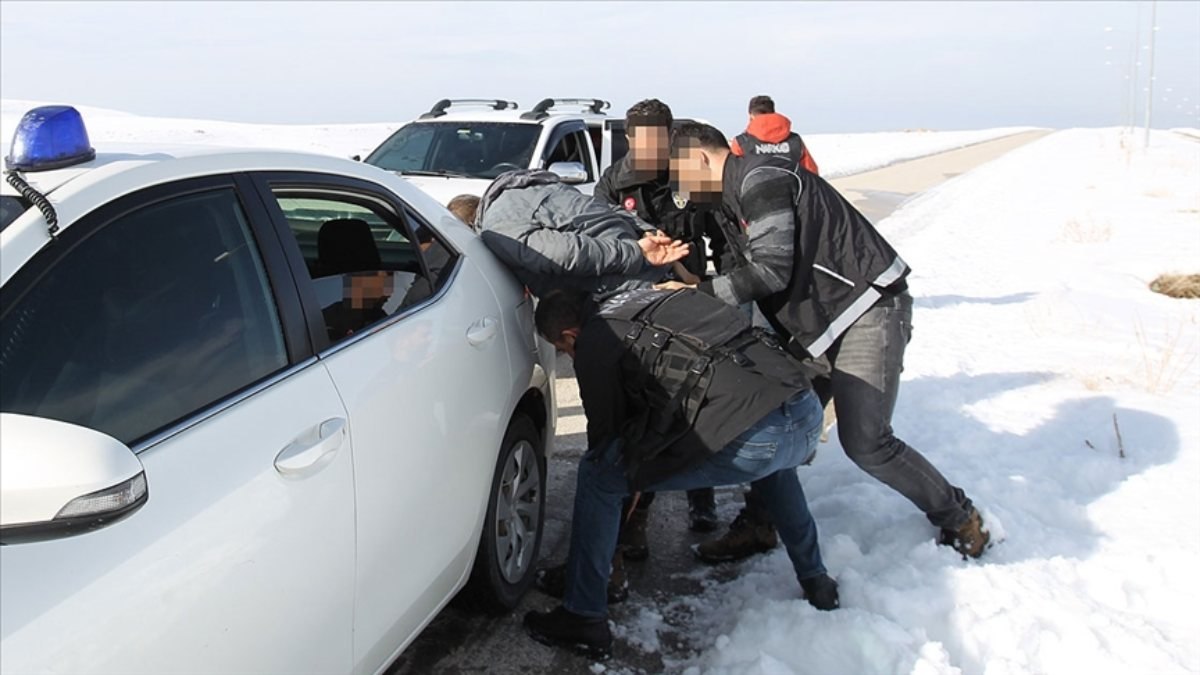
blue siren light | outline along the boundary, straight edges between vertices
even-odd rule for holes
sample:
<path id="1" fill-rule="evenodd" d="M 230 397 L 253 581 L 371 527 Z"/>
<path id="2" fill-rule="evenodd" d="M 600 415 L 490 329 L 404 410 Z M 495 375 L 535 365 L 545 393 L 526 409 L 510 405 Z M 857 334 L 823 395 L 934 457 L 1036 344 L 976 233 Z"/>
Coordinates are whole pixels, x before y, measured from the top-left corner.
<path id="1" fill-rule="evenodd" d="M 24 114 L 16 130 L 9 155 L 5 160 L 6 167 L 12 171 L 34 172 L 63 168 L 95 159 L 96 154 L 90 143 L 82 117 L 75 107 L 56 105 L 35 108 Z"/>

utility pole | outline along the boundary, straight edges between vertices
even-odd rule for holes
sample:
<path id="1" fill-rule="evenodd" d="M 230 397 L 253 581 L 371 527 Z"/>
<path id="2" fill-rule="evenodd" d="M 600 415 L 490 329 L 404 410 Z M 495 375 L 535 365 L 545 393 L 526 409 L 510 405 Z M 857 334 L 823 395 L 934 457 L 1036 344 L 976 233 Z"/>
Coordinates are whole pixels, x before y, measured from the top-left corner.
<path id="1" fill-rule="evenodd" d="M 1135 4 L 1136 16 L 1135 31 L 1131 43 L 1131 51 L 1129 63 L 1130 75 L 1130 87 L 1128 99 L 1128 107 L 1127 126 L 1129 136 L 1132 140 L 1132 134 L 1136 124 L 1136 109 L 1137 95 L 1136 88 L 1140 66 L 1139 56 L 1141 12 L 1141 3 Z"/>
<path id="2" fill-rule="evenodd" d="M 1152 0 L 1152 5 L 1150 26 L 1149 61 L 1149 75 L 1147 87 L 1144 140 L 1144 148 L 1148 148 L 1150 139 L 1150 128 L 1152 116 L 1152 109 L 1154 78 L 1155 40 L 1157 27 L 1156 22 L 1156 8 L 1157 0 Z"/>

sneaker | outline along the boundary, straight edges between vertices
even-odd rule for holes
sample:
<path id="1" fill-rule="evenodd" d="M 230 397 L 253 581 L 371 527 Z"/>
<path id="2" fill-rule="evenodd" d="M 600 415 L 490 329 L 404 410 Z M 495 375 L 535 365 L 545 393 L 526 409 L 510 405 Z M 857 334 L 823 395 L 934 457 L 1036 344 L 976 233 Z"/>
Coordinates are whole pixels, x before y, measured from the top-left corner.
<path id="1" fill-rule="evenodd" d="M 964 557 L 979 558 L 989 545 L 990 539 L 990 534 L 983 524 L 982 517 L 974 506 L 969 509 L 967 521 L 956 530 L 942 529 L 939 538 L 939 544 L 952 547 Z"/>
<path id="2" fill-rule="evenodd" d="M 647 559 L 649 552 L 646 530 L 649 512 L 649 508 L 635 508 L 628 521 L 624 523 L 621 529 L 618 547 L 626 559 L 639 562 Z"/>
<path id="3" fill-rule="evenodd" d="M 836 609 L 840 606 L 837 582 L 826 574 L 799 581 L 809 603 L 819 610 L 828 611 Z"/>
<path id="4" fill-rule="evenodd" d="M 687 492 L 689 507 L 689 527 L 691 531 L 706 533 L 715 531 L 718 527 L 718 521 L 716 513 L 714 492 L 712 488 L 704 488 Z"/>
<path id="5" fill-rule="evenodd" d="M 557 566 L 539 569 L 535 573 L 534 585 L 540 591 L 552 597 L 561 599 L 565 596 L 566 576 L 566 563 Z M 623 566 L 622 556 L 619 551 L 613 558 L 613 568 L 607 588 L 607 600 L 610 605 L 621 603 L 628 598 L 628 583 Z"/>
<path id="6" fill-rule="evenodd" d="M 743 509 L 730 526 L 728 532 L 722 537 L 693 546 L 692 549 L 697 558 L 706 563 L 715 564 L 743 559 L 755 554 L 771 550 L 778 545 L 778 539 L 774 527 L 769 523 L 756 519 L 747 509 Z"/>
<path id="7" fill-rule="evenodd" d="M 561 606 L 549 612 L 540 612 L 532 611 L 526 614 L 523 622 L 527 632 L 534 640 L 546 645 L 556 647 L 564 647 L 592 659 L 604 660 L 611 656 L 612 636 L 607 619 L 585 617 L 572 613 Z"/>

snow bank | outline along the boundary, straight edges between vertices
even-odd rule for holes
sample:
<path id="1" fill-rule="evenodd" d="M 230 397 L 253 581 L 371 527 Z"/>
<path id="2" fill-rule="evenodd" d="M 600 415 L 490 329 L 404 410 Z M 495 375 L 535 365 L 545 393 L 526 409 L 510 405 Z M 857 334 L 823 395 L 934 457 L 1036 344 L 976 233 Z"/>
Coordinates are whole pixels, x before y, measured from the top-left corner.
<path id="1" fill-rule="evenodd" d="M 173 146 L 181 144 L 202 144 L 229 147 L 271 148 L 311 152 L 347 157 L 357 154 L 365 156 L 408 120 L 398 120 L 394 123 L 304 125 L 270 125 L 173 118 L 145 117 L 103 108 L 77 106 L 85 119 L 93 144 L 118 143 L 146 143 Z M 833 177 L 855 173 L 1028 130 L 1015 127 L 989 130 L 937 132 L 926 131 L 853 134 L 820 134 L 803 137 L 820 165 L 823 176 Z M 0 104 L 0 146 L 7 148 L 20 117 L 28 110 L 44 103 L 24 100 L 2 100 Z"/>
<path id="2" fill-rule="evenodd" d="M 1200 519 L 1200 301 L 1174 300 L 1148 292 L 1147 283 L 1162 271 L 1200 271 L 1200 144 L 1167 132 L 1155 132 L 1150 153 L 1128 152 L 1118 130 L 1070 130 L 1051 135 L 925 193 L 880 225 L 915 270 L 910 280 L 917 308 L 895 428 L 977 502 L 998 541 L 982 560 L 966 562 L 933 542 L 934 530 L 908 502 L 851 465 L 833 440 L 800 475 L 819 524 L 827 567 L 841 582 L 843 609 L 820 613 L 803 601 L 782 550 L 744 564 L 737 578 L 655 610 L 661 615 L 690 610 L 698 643 L 714 646 L 678 668 L 691 673 L 988 673 L 1176 673 L 1200 671 Z M 635 631 L 639 643 L 650 643 L 644 611 Z"/>
<path id="3" fill-rule="evenodd" d="M 76 106 L 83 116 L 93 145 L 101 151 L 104 144 L 146 143 L 173 146 L 184 144 L 199 144 L 229 147 L 277 149 L 308 152 L 346 157 L 358 154 L 365 156 L 402 125 L 401 120 L 394 123 L 301 125 L 267 125 L 178 118 L 146 117 L 103 108 Z M 46 103 L 20 100 L 2 100 L 0 104 L 0 142 L 6 150 L 20 118 L 29 109 Z"/>
<path id="4" fill-rule="evenodd" d="M 1034 127 L 1008 127 L 970 131 L 930 131 L 926 130 L 848 134 L 819 134 L 803 135 L 804 141 L 817 161 L 822 177 L 833 178 L 877 169 L 896 163 L 943 152 L 1035 129 Z"/>

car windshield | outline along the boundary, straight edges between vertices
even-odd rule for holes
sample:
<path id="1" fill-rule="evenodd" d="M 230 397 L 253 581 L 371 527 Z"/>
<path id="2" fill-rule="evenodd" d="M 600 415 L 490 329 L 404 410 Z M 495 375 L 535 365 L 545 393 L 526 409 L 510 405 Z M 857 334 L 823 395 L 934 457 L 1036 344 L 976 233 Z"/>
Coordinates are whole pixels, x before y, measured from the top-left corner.
<path id="1" fill-rule="evenodd" d="M 404 126 L 366 158 L 365 163 L 406 175 L 430 175 L 492 179 L 508 170 L 528 168 L 541 127 L 535 124 L 448 122 L 416 122 Z"/>
<path id="2" fill-rule="evenodd" d="M 28 203 L 20 197 L 4 195 L 0 197 L 0 232 L 6 228 L 30 207 Z"/>

